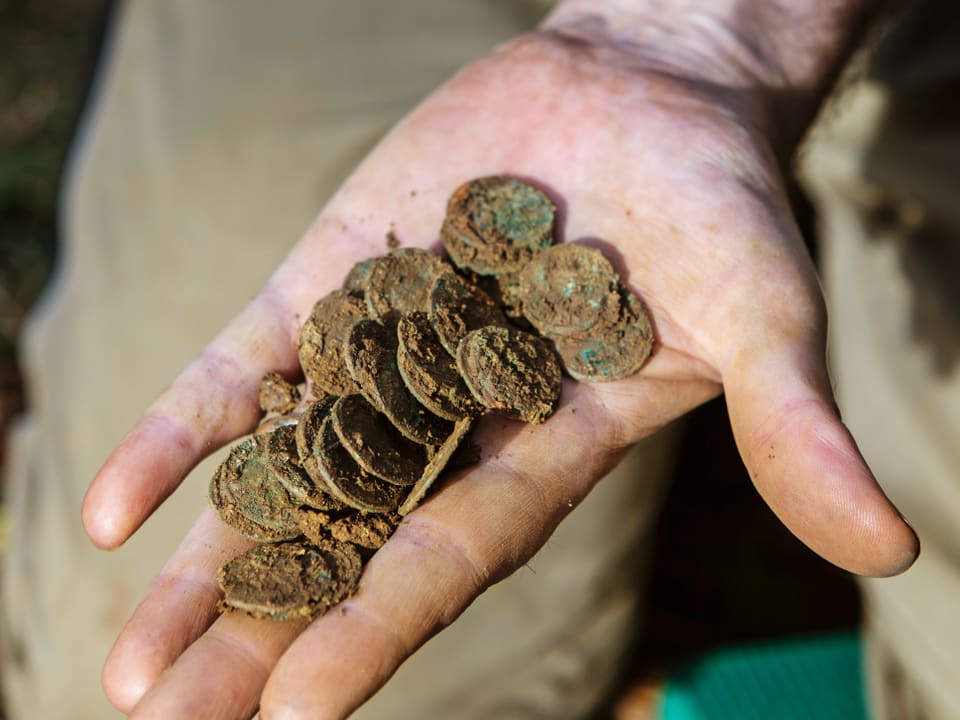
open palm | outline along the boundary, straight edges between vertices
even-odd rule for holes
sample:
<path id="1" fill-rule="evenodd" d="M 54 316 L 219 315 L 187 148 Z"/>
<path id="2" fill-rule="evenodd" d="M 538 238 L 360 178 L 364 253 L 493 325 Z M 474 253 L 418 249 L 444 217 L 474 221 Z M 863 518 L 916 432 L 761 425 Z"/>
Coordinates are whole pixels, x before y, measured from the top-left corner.
<path id="1" fill-rule="evenodd" d="M 786 206 L 776 161 L 764 141 L 755 109 L 730 103 L 731 94 L 645 65 L 627 52 L 540 33 L 514 42 L 457 75 L 395 128 L 345 183 L 264 289 L 157 400 L 106 463 L 84 500 L 84 524 L 96 544 L 113 548 L 126 540 L 204 455 L 251 430 L 257 419 L 258 381 L 267 370 L 297 373 L 297 331 L 316 299 L 338 286 L 354 261 L 382 253 L 384 232 L 391 227 L 404 246 L 435 246 L 448 195 L 461 181 L 504 173 L 534 180 L 560 204 L 560 239 L 597 242 L 652 313 L 656 335 L 654 354 L 638 375 L 609 384 L 565 383 L 559 412 L 535 430 L 495 417 L 480 423 L 481 464 L 458 474 L 409 518 L 367 566 L 361 589 L 344 607 L 309 624 L 274 624 L 233 614 L 217 618 L 216 569 L 248 544 L 206 510 L 151 589 L 112 651 L 104 674 L 112 702 L 140 717 L 249 717 L 261 703 L 263 717 L 340 717 L 375 692 L 410 653 L 459 614 L 480 592 L 524 563 L 628 447 L 721 391 L 725 393 L 739 450 L 759 491 L 781 519 L 817 553 L 852 572 L 881 576 L 904 569 L 916 555 L 915 536 L 881 492 L 836 413 L 824 361 L 825 314 L 816 275 Z"/>

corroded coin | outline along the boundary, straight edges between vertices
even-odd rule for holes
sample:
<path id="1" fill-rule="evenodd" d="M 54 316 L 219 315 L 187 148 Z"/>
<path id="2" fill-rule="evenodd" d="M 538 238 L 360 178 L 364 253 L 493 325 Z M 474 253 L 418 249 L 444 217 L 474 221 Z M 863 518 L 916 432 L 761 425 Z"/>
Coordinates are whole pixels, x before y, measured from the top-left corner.
<path id="1" fill-rule="evenodd" d="M 594 326 L 589 333 L 557 337 L 554 341 L 564 369 L 573 379 L 598 382 L 614 381 L 628 377 L 640 369 L 651 353 L 654 339 L 651 321 L 641 301 L 627 289 L 621 287 L 616 321 L 606 322 L 599 326 Z"/>
<path id="2" fill-rule="evenodd" d="M 451 355 L 455 357 L 460 340 L 473 330 L 489 325 L 505 324 L 507 320 L 501 310 L 485 292 L 476 286 L 468 283 L 454 272 L 447 272 L 437 277 L 431 289 L 429 307 L 429 316 L 439 339 L 443 346 Z"/>
<path id="3" fill-rule="evenodd" d="M 473 419 L 468 416 L 459 420 L 450 436 L 440 448 L 434 453 L 419 479 L 397 511 L 402 517 L 415 509 L 450 461 L 472 427 Z"/>
<path id="4" fill-rule="evenodd" d="M 282 414 L 288 413 L 296 407 L 301 397 L 299 389 L 294 385 L 286 380 L 278 372 L 267 372 L 261 380 L 259 394 L 259 406 L 264 412 Z"/>
<path id="5" fill-rule="evenodd" d="M 258 546 L 232 559 L 221 568 L 217 580 L 224 593 L 222 605 L 225 609 L 241 610 L 253 616 L 281 621 L 288 621 L 311 618 L 322 614 L 355 591 L 362 568 L 362 560 L 356 550 L 348 545 L 335 546 L 331 543 L 315 546 L 300 541 Z"/>
<path id="6" fill-rule="evenodd" d="M 338 399 L 331 410 L 331 424 L 340 443 L 363 470 L 389 483 L 404 486 L 416 482 L 427 462 L 426 447 L 405 437 L 393 426 L 385 415 L 379 412 L 360 395 L 353 395 Z"/>
<path id="7" fill-rule="evenodd" d="M 410 391 L 421 404 L 437 416 L 454 421 L 466 416 L 479 413 L 481 409 L 463 382 L 453 358 L 441 344 L 428 315 L 420 310 L 401 317 L 397 327 L 398 346 L 397 353 L 397 366 L 403 380 Z"/>
<path id="8" fill-rule="evenodd" d="M 441 231 L 441 239 L 448 254 L 458 266 L 486 275 L 519 270 L 537 252 L 549 246 L 553 241 L 555 206 L 543 193 L 533 186 L 514 178 L 495 176 L 471 181 L 460 186 L 450 198 Z"/>
<path id="9" fill-rule="evenodd" d="M 325 478 L 318 468 L 316 451 L 320 446 L 318 440 L 322 423 L 327 418 L 336 398 L 328 397 L 321 401 L 309 405 L 300 417 L 295 434 L 296 450 L 300 463 L 306 473 L 307 479 L 297 478 L 301 482 L 293 483 L 288 480 L 286 485 L 292 497 L 298 502 L 316 509 L 328 511 L 342 510 L 345 506 L 341 501 L 331 495 L 327 487 Z"/>
<path id="10" fill-rule="evenodd" d="M 434 253 L 418 248 L 400 248 L 375 259 L 367 277 L 365 297 L 370 316 L 375 319 L 381 318 L 394 311 L 401 313 L 427 309 L 430 289 L 436 275 L 449 269 L 449 265 Z"/>
<path id="11" fill-rule="evenodd" d="M 345 366 L 344 348 L 350 329 L 356 322 L 367 317 L 366 306 L 362 300 L 346 291 L 338 290 L 329 294 L 317 302 L 302 328 L 299 337 L 298 352 L 300 363 L 307 378 L 315 385 L 332 395 L 343 395 L 357 392 L 357 387 Z"/>
<path id="12" fill-rule="evenodd" d="M 252 436 L 234 446 L 227 457 L 216 470 L 210 484 L 208 496 L 210 505 L 221 520 L 248 538 L 262 542 L 272 542 L 296 537 L 300 533 L 292 511 L 294 504 L 278 474 L 268 462 L 268 447 L 271 433 Z"/>
<path id="13" fill-rule="evenodd" d="M 440 445 L 452 430 L 452 423 L 430 412 L 411 394 L 400 373 L 397 362 L 398 339 L 396 325 L 385 325 L 369 319 L 356 324 L 351 331 L 347 347 L 346 359 L 351 373 L 365 398 L 378 410 L 387 416 L 392 424 L 406 437 L 421 444 Z"/>
<path id="14" fill-rule="evenodd" d="M 619 306 L 618 277 L 612 265 L 599 249 L 576 243 L 565 243 L 547 248 L 530 261 L 520 274 L 524 316 L 543 334 L 551 337 L 586 332 L 603 318 L 607 308 L 614 309 Z"/>
<path id="15" fill-rule="evenodd" d="M 392 512 L 396 510 L 404 493 L 404 487 L 388 482 L 368 473 L 360 467 L 351 455 L 341 444 L 329 416 L 322 422 L 319 435 L 313 444 L 313 452 L 317 459 L 318 468 L 324 477 L 326 485 L 330 493 L 351 507 L 370 512 Z"/>
<path id="16" fill-rule="evenodd" d="M 488 326 L 472 332 L 462 340 L 458 349 L 457 364 L 467 386 L 481 404 L 490 409 L 536 424 L 544 422 L 555 410 L 559 401 L 561 386 L 561 370 L 555 352 L 548 342 L 534 335 L 507 326 Z"/>
<path id="17" fill-rule="evenodd" d="M 373 267 L 376 258 L 370 258 L 354 264 L 346 276 L 342 285 L 342 289 L 349 292 L 364 297 L 370 272 Z"/>

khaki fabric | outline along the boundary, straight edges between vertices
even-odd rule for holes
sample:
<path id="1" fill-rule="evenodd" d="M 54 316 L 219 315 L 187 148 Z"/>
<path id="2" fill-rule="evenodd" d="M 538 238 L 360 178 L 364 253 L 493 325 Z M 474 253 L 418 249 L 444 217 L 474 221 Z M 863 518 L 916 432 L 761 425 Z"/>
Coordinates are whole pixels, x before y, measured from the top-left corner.
<path id="1" fill-rule="evenodd" d="M 100 553 L 85 539 L 79 521 L 80 500 L 94 472 L 149 402 L 252 296 L 353 166 L 395 121 L 461 65 L 533 24 L 549 3 L 508 0 L 301 1 L 209 0 L 143 1 L 122 6 L 115 18 L 97 83 L 65 182 L 60 263 L 52 286 L 29 322 L 22 341 L 30 410 L 13 434 L 7 480 L 11 536 L 3 573 L 3 670 L 9 720 L 98 720 L 118 716 L 102 695 L 98 673 L 108 649 L 148 584 L 201 509 L 215 458 L 206 462 L 123 549 Z M 633 624 L 644 560 L 639 551 L 671 458 L 668 433 L 643 445 L 573 513 L 542 552 L 522 571 L 484 594 L 453 628 L 432 640 L 357 717 L 372 718 L 581 717 L 608 686 Z"/>
<path id="2" fill-rule="evenodd" d="M 916 3 L 870 61 L 865 79 L 839 96 L 813 136 L 801 166 L 820 214 L 823 277 L 830 307 L 830 346 L 836 390 L 844 417 L 880 482 L 918 532 L 923 548 L 917 564 L 902 577 L 862 581 L 866 615 L 866 654 L 871 713 L 879 720 L 946 720 L 960 717 L 960 624 L 956 611 L 960 590 L 960 271 L 960 106 L 955 102 L 960 85 L 960 9 L 943 2 Z"/>

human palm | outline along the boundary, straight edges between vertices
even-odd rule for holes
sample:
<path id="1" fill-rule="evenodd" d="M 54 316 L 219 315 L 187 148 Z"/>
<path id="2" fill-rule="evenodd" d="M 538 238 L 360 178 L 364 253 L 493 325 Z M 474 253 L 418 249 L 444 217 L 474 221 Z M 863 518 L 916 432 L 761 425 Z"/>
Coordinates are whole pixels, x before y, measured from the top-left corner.
<path id="1" fill-rule="evenodd" d="M 615 383 L 565 383 L 559 412 L 534 431 L 499 417 L 482 421 L 477 434 L 484 453 L 480 465 L 458 473 L 405 521 L 368 565 L 360 592 L 342 608 L 311 623 L 277 624 L 217 612 L 216 568 L 249 544 L 206 510 L 158 578 L 113 649 L 103 676 L 110 700 L 136 717 L 249 717 L 262 701 L 262 717 L 341 716 L 370 696 L 424 640 L 453 620 L 482 590 L 524 564 L 627 447 L 720 392 L 725 392 L 738 447 L 759 491 L 782 520 L 817 553 L 850 571 L 879 576 L 905 568 L 916 554 L 916 538 L 881 492 L 836 413 L 824 361 L 825 313 L 815 274 L 787 207 L 775 158 L 765 143 L 761 109 L 730 100 L 746 96 L 650 66 L 621 50 L 541 33 L 512 43 L 458 74 L 400 123 L 354 172 L 261 292 L 156 401 L 103 467 L 84 500 L 84 522 L 93 540 L 105 548 L 121 544 L 205 454 L 251 430 L 257 419 L 257 386 L 266 370 L 296 374 L 298 328 L 316 299 L 335 288 L 355 261 L 382 253 L 384 233 L 391 227 L 403 246 L 435 246 L 448 194 L 467 178 L 504 173 L 535 181 L 559 203 L 559 238 L 596 243 L 606 251 L 626 284 L 643 298 L 653 318 L 657 344 L 639 374 Z"/>

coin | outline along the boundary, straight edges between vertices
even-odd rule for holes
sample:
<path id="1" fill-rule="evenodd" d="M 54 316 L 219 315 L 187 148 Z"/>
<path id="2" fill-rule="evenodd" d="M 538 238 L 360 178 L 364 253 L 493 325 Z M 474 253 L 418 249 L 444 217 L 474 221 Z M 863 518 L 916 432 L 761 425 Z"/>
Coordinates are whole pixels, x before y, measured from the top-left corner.
<path id="1" fill-rule="evenodd" d="M 316 617 L 354 592 L 362 569 L 362 560 L 356 550 L 349 545 L 326 543 L 315 546 L 300 541 L 258 546 L 230 560 L 219 571 L 217 581 L 224 594 L 221 606 L 225 609 L 241 610 L 253 616 L 280 621 L 289 621 Z"/>
<path id="2" fill-rule="evenodd" d="M 576 380 L 600 382 L 614 381 L 628 377 L 638 371 L 646 361 L 652 350 L 654 338 L 651 320 L 641 301 L 627 289 L 620 287 L 617 319 L 592 328 L 589 333 L 556 337 L 554 342 L 565 371 Z"/>
<path id="3" fill-rule="evenodd" d="M 356 295 L 364 297 L 370 272 L 375 262 L 376 258 L 370 258 L 358 262 L 354 264 L 346 276 L 342 285 L 342 289 Z"/>
<path id="4" fill-rule="evenodd" d="M 515 178 L 493 176 L 473 180 L 458 187 L 449 200 L 441 231 L 441 238 L 446 251 L 457 266 L 487 275 L 519 270 L 537 252 L 549 246 L 553 241 L 555 206 L 543 193 L 536 188 Z"/>
<path id="5" fill-rule="evenodd" d="M 234 446 L 227 457 L 215 471 L 209 487 L 208 497 L 211 507 L 223 522 L 236 530 L 245 537 L 262 542 L 271 542 L 292 538 L 300 534 L 292 512 L 294 505 L 278 474 L 268 462 L 268 446 L 271 434 L 260 434 L 246 439 Z"/>
<path id="6" fill-rule="evenodd" d="M 536 424 L 543 423 L 555 410 L 559 401 L 561 385 L 561 370 L 555 352 L 548 342 L 532 334 L 506 326 L 488 326 L 469 333 L 460 343 L 457 356 L 457 366 L 467 386 L 477 400 L 487 408 Z"/>
<path id="7" fill-rule="evenodd" d="M 305 374 L 312 384 L 333 395 L 346 395 L 357 391 L 357 386 L 347 370 L 344 358 L 344 346 L 351 327 L 356 322 L 367 317 L 366 306 L 362 300 L 343 290 L 338 290 L 329 294 L 316 303 L 300 332 L 298 348 L 299 360 Z"/>
<path id="8" fill-rule="evenodd" d="M 313 444 L 313 453 L 317 459 L 318 470 L 323 474 L 327 488 L 336 497 L 351 507 L 370 512 L 391 512 L 396 510 L 404 493 L 403 486 L 390 483 L 368 473 L 360 467 L 351 455 L 341 444 L 329 416 L 321 424 L 319 435 Z"/>
<path id="9" fill-rule="evenodd" d="M 398 343 L 396 325 L 385 325 L 372 320 L 366 320 L 358 323 L 352 328 L 347 347 L 346 360 L 363 396 L 378 410 L 387 416 L 392 424 L 406 437 L 421 444 L 440 445 L 452 430 L 452 423 L 430 412 L 411 394 L 400 373 L 397 360 Z"/>
<path id="10" fill-rule="evenodd" d="M 471 428 L 474 420 L 468 416 L 457 421 L 454 430 L 441 447 L 435 452 L 420 478 L 414 486 L 398 510 L 399 515 L 403 516 L 415 509 L 446 466 Z"/>
<path id="11" fill-rule="evenodd" d="M 470 331 L 489 325 L 505 324 L 507 321 L 501 310 L 487 294 L 477 286 L 469 284 L 454 272 L 447 272 L 437 277 L 431 289 L 429 307 L 429 316 L 438 337 L 443 346 L 451 355 L 455 357 L 459 342 Z"/>
<path id="12" fill-rule="evenodd" d="M 296 386 L 286 380 L 278 372 L 268 372 L 262 377 L 259 392 L 259 406 L 264 412 L 282 414 L 292 411 L 300 401 L 300 391 Z"/>
<path id="13" fill-rule="evenodd" d="M 401 317 L 397 329 L 398 344 L 397 355 L 397 367 L 404 382 L 415 398 L 430 411 L 439 417 L 455 421 L 465 416 L 479 413 L 481 409 L 463 382 L 453 358 L 441 344 L 427 313 L 417 311 Z"/>
<path id="14" fill-rule="evenodd" d="M 400 248 L 375 259 L 367 277 L 365 298 L 370 317 L 379 319 L 394 311 L 401 313 L 427 309 L 430 289 L 435 276 L 450 268 L 438 255 L 419 248 Z"/>
<path id="15" fill-rule="evenodd" d="M 533 258 L 520 273 L 520 281 L 524 315 L 541 333 L 550 337 L 585 332 L 599 322 L 608 308 L 615 309 L 619 306 L 618 277 L 609 260 L 597 248 L 575 243 L 566 243 L 550 247 Z"/>
<path id="16" fill-rule="evenodd" d="M 331 424 L 341 445 L 364 471 L 395 485 L 409 485 L 417 481 L 427 462 L 426 447 L 405 437 L 393 426 L 385 415 L 379 412 L 360 395 L 353 395 L 338 399 L 331 410 Z"/>

